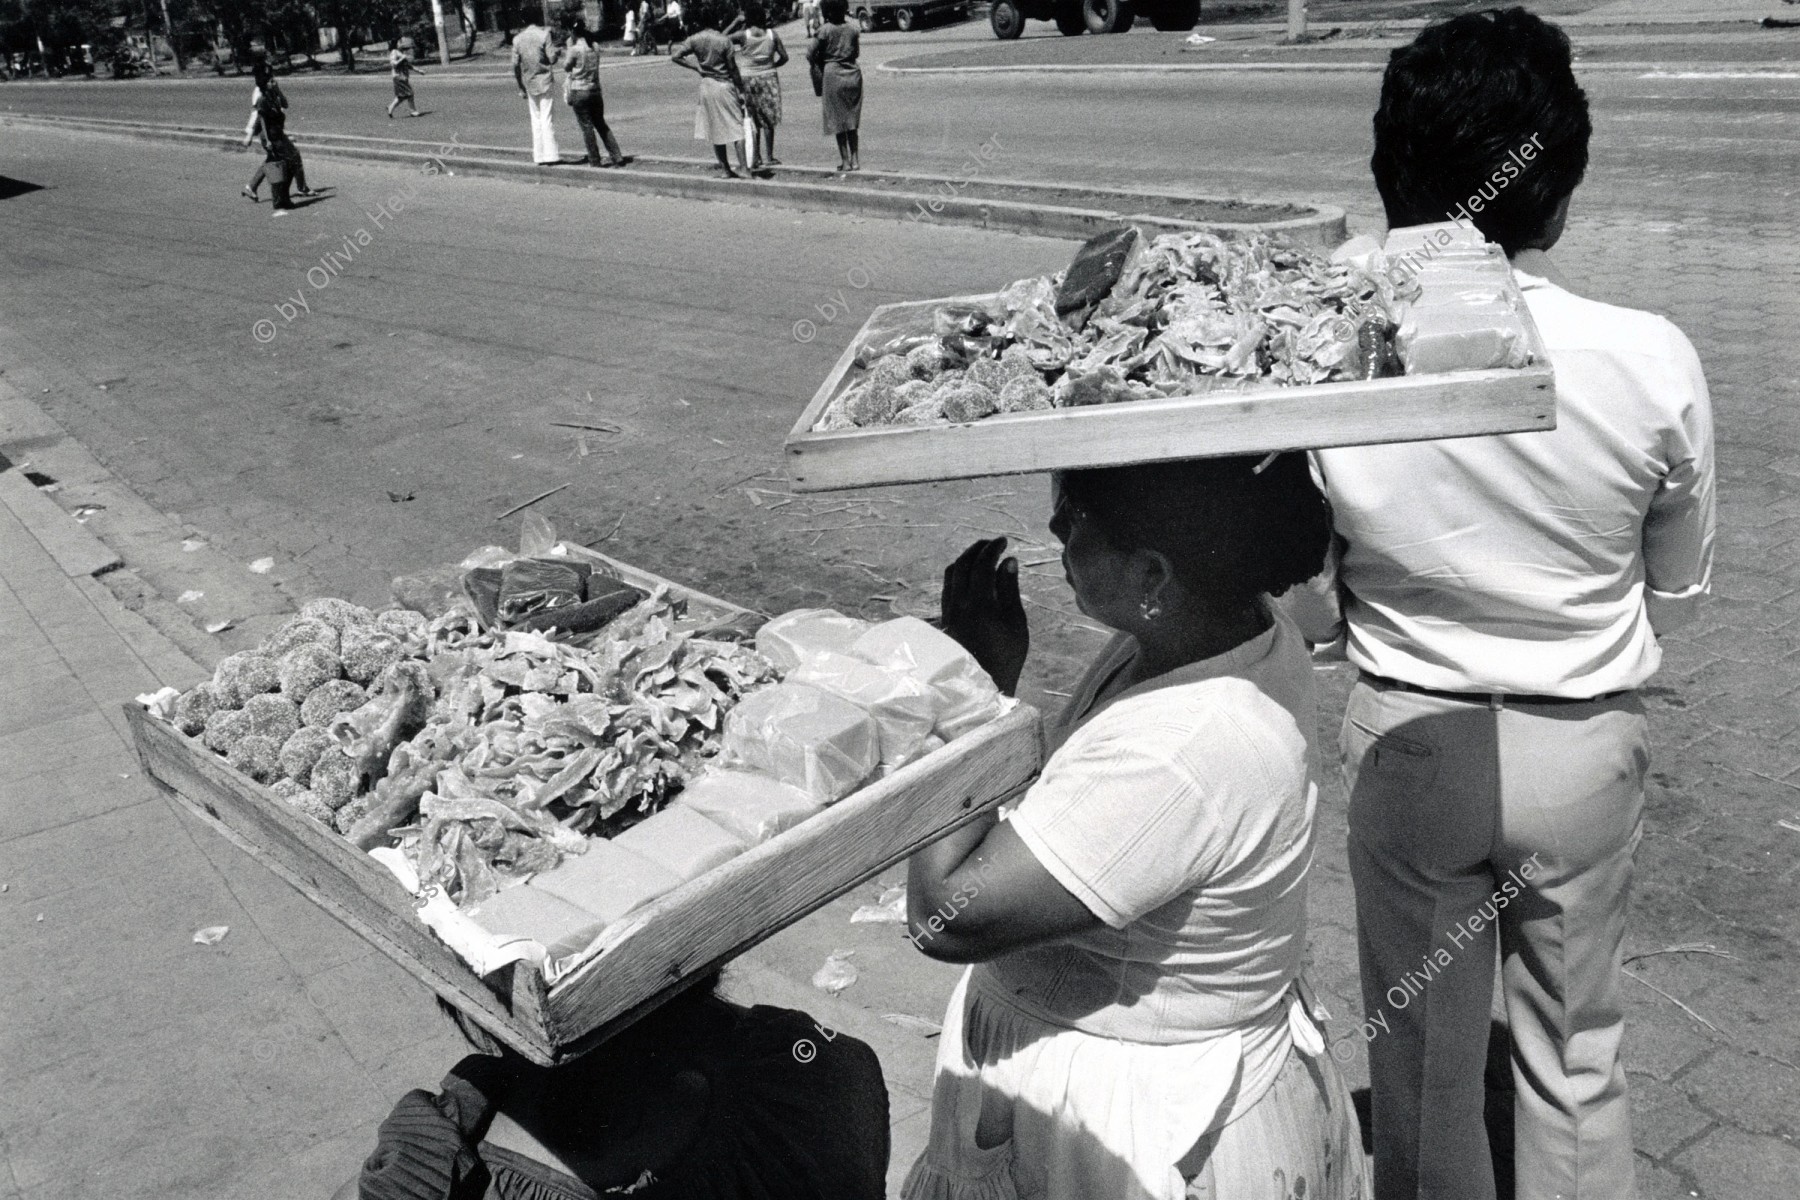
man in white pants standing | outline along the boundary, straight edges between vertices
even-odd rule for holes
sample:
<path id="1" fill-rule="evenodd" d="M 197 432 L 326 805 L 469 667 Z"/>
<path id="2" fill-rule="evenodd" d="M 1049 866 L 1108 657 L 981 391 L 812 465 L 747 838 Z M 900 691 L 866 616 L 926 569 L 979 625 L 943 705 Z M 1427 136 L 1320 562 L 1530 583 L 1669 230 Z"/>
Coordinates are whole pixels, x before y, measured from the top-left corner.
<path id="1" fill-rule="evenodd" d="M 1649 756 L 1644 708 L 1636 694 L 1660 665 L 1658 636 L 1681 622 L 1709 588 L 1715 513 L 1712 417 L 1702 366 L 1686 337 L 1665 318 L 1580 297 L 1549 260 L 1586 167 L 1591 124 L 1563 33 L 1520 8 L 1467 15 L 1430 27 L 1390 58 L 1376 120 L 1372 167 L 1391 227 L 1431 224 L 1463 213 L 1506 252 L 1556 374 L 1558 426 L 1552 431 L 1317 452 L 1338 535 L 1336 586 L 1318 592 L 1340 610 L 1302 625 L 1314 642 L 1342 633 L 1359 677 L 1341 733 L 1365 1017 L 1386 1031 L 1369 1042 L 1376 1200 L 1494 1200 L 1497 1185 L 1483 1115 L 1483 1079 L 1497 956 L 1512 1046 L 1515 1194 L 1523 1200 L 1628 1200 L 1635 1191 L 1630 1109 L 1620 1056 L 1622 943 Z"/>
<path id="2" fill-rule="evenodd" d="M 534 22 L 516 34 L 512 44 L 513 72 L 522 97 L 527 100 L 532 131 L 532 150 L 534 162 L 540 165 L 554 165 L 561 161 L 552 123 L 552 107 L 554 102 L 553 69 L 561 55 L 554 33 Z"/>

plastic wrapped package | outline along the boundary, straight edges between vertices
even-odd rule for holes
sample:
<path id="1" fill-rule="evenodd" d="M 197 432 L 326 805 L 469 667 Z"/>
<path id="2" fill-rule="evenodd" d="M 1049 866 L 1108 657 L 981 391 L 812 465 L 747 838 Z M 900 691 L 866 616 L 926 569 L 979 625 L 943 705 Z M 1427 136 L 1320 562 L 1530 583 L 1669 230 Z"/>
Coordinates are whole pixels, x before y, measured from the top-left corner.
<path id="1" fill-rule="evenodd" d="M 787 677 L 788 682 L 810 685 L 852 702 L 870 714 L 878 729 L 880 744 L 880 766 L 889 770 L 916 757 L 921 743 L 931 735 L 942 706 L 939 694 L 928 684 L 912 675 L 884 668 L 846 654 L 823 650 L 808 654 Z"/>
<path id="2" fill-rule="evenodd" d="M 578 953 L 587 948 L 604 928 L 606 922 L 548 891 L 527 883 L 502 890 L 468 913 L 480 927 L 495 935 L 528 938 L 544 946 L 552 959 Z"/>
<path id="3" fill-rule="evenodd" d="M 673 871 L 607 839 L 590 839 L 583 853 L 564 858 L 555 868 L 534 876 L 529 885 L 551 894 L 607 924 L 677 888 L 684 880 Z"/>
<path id="4" fill-rule="evenodd" d="M 1524 322 L 1510 301 L 1496 294 L 1475 291 L 1448 294 L 1439 302 L 1422 302 L 1407 306 L 1395 338 L 1395 347 L 1409 375 L 1480 369 L 1524 367 L 1530 357 Z"/>
<path id="5" fill-rule="evenodd" d="M 830 609 L 804 609 L 790 612 L 774 618 L 763 625 L 756 635 L 756 649 L 776 665 L 783 674 L 791 671 L 809 654 L 821 651 L 848 653 L 852 644 L 872 627 L 869 622 L 849 617 Z"/>
<path id="6" fill-rule="evenodd" d="M 805 792 L 764 775 L 745 771 L 711 769 L 699 775 L 679 796 L 676 802 L 751 845 L 760 844 L 823 810 L 823 806 Z"/>
<path id="7" fill-rule="evenodd" d="M 612 839 L 613 843 L 666 868 L 685 882 L 705 873 L 739 855 L 747 848 L 747 842 L 690 808 L 675 804 L 655 814 Z"/>
<path id="8" fill-rule="evenodd" d="M 751 692 L 727 715 L 721 753 L 727 763 L 747 767 L 804 791 L 820 804 L 830 804 L 855 789 L 874 772 L 880 761 L 880 735 L 873 718 L 864 709 L 836 695 L 808 685 L 786 682 Z"/>
<path id="9" fill-rule="evenodd" d="M 934 688 L 940 702 L 934 731 L 947 742 L 999 716 L 1003 708 L 997 686 L 960 643 L 916 617 L 902 617 L 875 625 L 851 647 L 852 655 L 878 666 L 911 675 Z"/>
<path id="10" fill-rule="evenodd" d="M 501 584 L 498 599 L 498 613 L 500 620 L 510 627 L 537 613 L 581 604 L 584 600 L 588 579 L 593 569 L 586 563 L 562 558 L 520 558 L 502 568 Z"/>

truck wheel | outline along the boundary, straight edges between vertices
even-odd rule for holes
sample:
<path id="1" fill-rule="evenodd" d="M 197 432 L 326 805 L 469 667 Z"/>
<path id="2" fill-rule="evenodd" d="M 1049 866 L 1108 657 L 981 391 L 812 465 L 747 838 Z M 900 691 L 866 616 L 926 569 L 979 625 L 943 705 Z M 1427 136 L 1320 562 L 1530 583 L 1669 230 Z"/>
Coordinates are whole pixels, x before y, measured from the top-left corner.
<path id="1" fill-rule="evenodd" d="M 990 23 L 995 36 L 1002 40 L 1010 40 L 1019 38 L 1023 29 L 1024 17 L 1014 0 L 994 0 L 990 10 Z"/>
<path id="2" fill-rule="evenodd" d="M 866 33 L 874 32 L 877 26 L 876 19 L 870 9 L 863 7 L 857 9 L 855 14 L 860 31 Z"/>
<path id="3" fill-rule="evenodd" d="M 1063 36 L 1078 36 L 1085 32 L 1087 27 L 1082 7 L 1076 3 L 1066 3 L 1057 9 L 1054 18 L 1056 26 Z"/>
<path id="4" fill-rule="evenodd" d="M 1128 31 L 1135 16 L 1131 5 L 1123 0 L 1083 0 L 1083 17 L 1087 31 L 1098 34 Z"/>
<path id="5" fill-rule="evenodd" d="M 1155 30 L 1185 32 L 1191 30 L 1198 24 L 1201 6 L 1200 0 L 1165 0 L 1151 11 L 1149 16 Z"/>
<path id="6" fill-rule="evenodd" d="M 902 32 L 911 32 L 917 24 L 917 16 L 915 10 L 903 7 L 896 10 L 894 14 L 894 22 L 897 29 Z"/>

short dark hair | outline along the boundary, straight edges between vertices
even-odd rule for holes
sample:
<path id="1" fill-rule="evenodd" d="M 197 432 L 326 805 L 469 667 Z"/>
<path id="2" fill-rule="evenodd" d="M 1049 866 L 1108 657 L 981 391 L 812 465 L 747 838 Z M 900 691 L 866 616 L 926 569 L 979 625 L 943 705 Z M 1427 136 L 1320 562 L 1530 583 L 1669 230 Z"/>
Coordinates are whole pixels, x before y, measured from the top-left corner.
<path id="1" fill-rule="evenodd" d="M 1574 78 L 1570 42 L 1562 30 L 1521 8 L 1483 10 L 1426 27 L 1412 43 L 1391 53 L 1374 123 L 1373 175 L 1392 227 L 1432 223 L 1463 215 L 1511 255 L 1545 231 L 1561 202 L 1577 188 L 1585 172 L 1592 127 L 1585 94 Z M 1535 148 L 1528 161 L 1518 159 L 1528 145 Z M 1468 207 L 1471 197 L 1482 205 L 1480 213 Z"/>
<path id="2" fill-rule="evenodd" d="M 820 9 L 822 20 L 828 23 L 842 23 L 846 20 L 849 8 L 847 0 L 821 0 Z"/>
<path id="3" fill-rule="evenodd" d="M 1169 557 L 1181 586 L 1201 596 L 1215 612 L 1237 612 L 1264 594 L 1278 595 L 1320 573 L 1332 537 L 1330 508 L 1313 478 L 1306 454 L 1293 452 L 1272 456 L 1237 456 L 1062 472 L 1058 477 L 1063 499 L 1119 550 L 1151 549 Z"/>

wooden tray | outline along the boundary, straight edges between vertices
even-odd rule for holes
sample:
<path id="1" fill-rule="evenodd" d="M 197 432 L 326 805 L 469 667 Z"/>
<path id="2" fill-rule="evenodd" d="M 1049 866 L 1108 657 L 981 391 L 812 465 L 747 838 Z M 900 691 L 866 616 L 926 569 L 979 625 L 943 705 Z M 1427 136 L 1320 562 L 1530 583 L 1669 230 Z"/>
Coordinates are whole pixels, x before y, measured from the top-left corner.
<path id="1" fill-rule="evenodd" d="M 624 919 L 631 928 L 618 942 L 550 987 L 537 967 L 521 962 L 481 978 L 417 919 L 412 898 L 386 868 L 343 838 L 304 816 L 205 748 L 132 703 L 125 712 L 145 771 L 201 818 L 513 1048 L 537 1063 L 551 1065 L 577 1055 L 727 961 L 1029 785 L 1044 757 L 1038 713 L 1027 705 L 862 789 L 797 826 L 678 888 Z M 742 613 L 735 606 L 677 588 L 691 600 Z M 630 568 L 631 582 L 667 582 Z"/>
<path id="2" fill-rule="evenodd" d="M 794 489 L 807 492 L 1247 453 L 1420 440 L 1551 429 L 1556 425 L 1554 377 L 1542 339 L 1521 298 L 1515 298 L 1525 326 L 1533 364 L 1519 369 L 1485 370 L 1296 386 L 1268 386 L 1218 393 L 989 417 L 973 423 L 813 431 L 829 403 L 852 382 L 857 347 L 929 324 L 931 313 L 943 304 L 990 300 L 992 296 L 948 298 L 883 306 L 875 309 L 804 410 L 785 442 Z"/>

